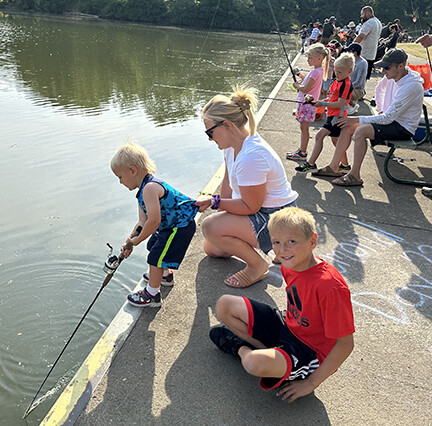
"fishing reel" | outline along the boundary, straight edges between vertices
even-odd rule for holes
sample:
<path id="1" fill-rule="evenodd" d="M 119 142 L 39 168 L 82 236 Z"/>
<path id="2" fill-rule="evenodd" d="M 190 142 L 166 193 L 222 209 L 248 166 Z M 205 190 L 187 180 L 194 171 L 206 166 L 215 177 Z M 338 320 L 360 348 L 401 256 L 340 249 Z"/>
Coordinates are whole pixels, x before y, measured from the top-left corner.
<path id="1" fill-rule="evenodd" d="M 110 249 L 107 259 L 104 264 L 103 270 L 109 275 L 113 275 L 116 270 L 120 264 L 125 258 L 123 252 L 119 256 L 113 255 L 113 248 L 108 242 L 107 245 Z M 130 237 L 135 237 L 139 235 L 142 230 L 142 226 L 138 226 Z M 131 251 L 132 251 L 133 247 L 132 242 L 129 241 L 126 245 L 126 242 L 122 247 Z M 110 280 L 108 280 L 104 285 Z"/>
<path id="2" fill-rule="evenodd" d="M 315 100 L 314 102 L 314 97 L 311 95 L 307 94 L 304 96 L 304 100 L 303 104 L 311 104 L 312 106 L 316 104 Z"/>
<path id="3" fill-rule="evenodd" d="M 105 273 L 109 274 L 113 274 L 116 270 L 118 267 L 120 263 L 119 258 L 115 255 L 113 255 L 113 248 L 108 242 L 107 245 L 110 249 L 109 253 L 108 254 L 107 260 L 105 261 L 103 269 Z"/>

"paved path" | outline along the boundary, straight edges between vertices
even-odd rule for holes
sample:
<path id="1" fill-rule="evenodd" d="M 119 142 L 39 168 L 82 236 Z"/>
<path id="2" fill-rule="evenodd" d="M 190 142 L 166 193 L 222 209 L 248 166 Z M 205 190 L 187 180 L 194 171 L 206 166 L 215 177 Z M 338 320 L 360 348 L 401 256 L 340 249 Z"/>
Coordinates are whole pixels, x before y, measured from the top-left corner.
<path id="1" fill-rule="evenodd" d="M 257 379 L 244 372 L 237 360 L 217 350 L 208 338 L 209 327 L 218 323 L 214 313 L 215 302 L 223 293 L 242 294 L 285 308 L 285 294 L 280 271 L 272 265 L 270 277 L 248 289 L 237 291 L 223 285 L 223 278 L 243 267 L 236 259 L 222 260 L 206 258 L 202 250 L 202 235 L 199 228 L 180 271 L 176 275 L 176 286 L 170 290 L 163 289 L 163 306 L 160 310 L 145 309 L 76 424 L 81 426 L 150 424 L 155 425 L 364 425 L 432 425 L 432 371 L 430 357 L 432 346 L 432 201 L 421 194 L 420 188 L 393 183 L 385 176 L 382 168 L 384 147 L 378 147 L 375 152 L 368 150 L 363 169 L 364 187 L 348 189 L 333 186 L 329 179 L 314 178 L 309 174 L 296 174 L 294 161 L 283 160 L 289 178 L 300 196 L 297 204 L 313 213 L 318 225 L 319 242 L 316 253 L 337 267 L 345 277 L 351 288 L 356 327 L 354 352 L 337 372 L 310 395 L 290 404 L 280 401 L 274 393 L 260 390 Z M 259 126 L 259 132 L 275 149 L 281 157 L 299 146 L 299 127 L 292 115 L 292 103 L 273 102 Z M 426 152 L 397 151 L 409 167 L 395 163 L 391 165 L 403 174 L 432 177 L 432 157 Z M 332 144 L 328 141 L 318 165 L 327 165 L 333 151 Z M 276 95 L 280 98 L 294 99 L 295 93 L 287 90 L 285 83 Z M 368 83 L 366 99 L 371 99 L 376 76 Z M 360 114 L 370 114 L 366 101 L 361 104 Z M 296 65 L 305 68 L 307 64 L 303 55 Z M 322 125 L 322 121 L 313 126 L 312 137 Z M 352 147 L 347 155 L 352 160 Z"/>

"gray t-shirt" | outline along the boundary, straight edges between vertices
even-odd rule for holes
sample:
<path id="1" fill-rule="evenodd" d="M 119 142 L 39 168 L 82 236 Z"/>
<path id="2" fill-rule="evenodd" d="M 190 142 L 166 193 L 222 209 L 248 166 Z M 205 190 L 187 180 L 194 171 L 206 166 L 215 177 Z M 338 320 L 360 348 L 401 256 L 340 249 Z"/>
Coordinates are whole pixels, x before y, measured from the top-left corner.
<path id="1" fill-rule="evenodd" d="M 357 59 L 355 63 L 355 67 L 350 77 L 352 84 L 353 88 L 356 89 L 362 90 L 363 93 L 365 93 L 365 85 L 368 67 L 368 64 L 365 59 L 363 59 L 360 55 L 359 59 Z"/>
<path id="2" fill-rule="evenodd" d="M 361 55 L 364 59 L 369 60 L 374 60 L 376 56 L 379 39 L 381 32 L 382 28 L 382 24 L 376 17 L 372 17 L 365 22 L 361 27 L 360 34 L 365 34 L 366 36 L 360 43 L 362 47 L 362 51 Z"/>

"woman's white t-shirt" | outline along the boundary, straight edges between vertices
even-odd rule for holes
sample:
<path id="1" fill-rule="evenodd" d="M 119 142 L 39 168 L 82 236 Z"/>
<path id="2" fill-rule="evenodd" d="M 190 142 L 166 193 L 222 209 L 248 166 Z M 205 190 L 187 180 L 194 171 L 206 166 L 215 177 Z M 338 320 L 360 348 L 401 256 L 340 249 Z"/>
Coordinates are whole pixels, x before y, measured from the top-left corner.
<path id="1" fill-rule="evenodd" d="M 234 148 L 228 148 L 224 150 L 225 163 L 227 168 L 230 186 L 232 190 L 232 198 L 236 199 L 241 198 L 239 186 L 254 186 L 266 184 L 266 194 L 262 207 L 280 207 L 293 202 L 297 199 L 298 193 L 292 190 L 291 186 L 287 179 L 285 171 L 280 158 L 269 144 L 257 134 L 246 138 L 243 143 L 242 149 L 234 160 Z"/>

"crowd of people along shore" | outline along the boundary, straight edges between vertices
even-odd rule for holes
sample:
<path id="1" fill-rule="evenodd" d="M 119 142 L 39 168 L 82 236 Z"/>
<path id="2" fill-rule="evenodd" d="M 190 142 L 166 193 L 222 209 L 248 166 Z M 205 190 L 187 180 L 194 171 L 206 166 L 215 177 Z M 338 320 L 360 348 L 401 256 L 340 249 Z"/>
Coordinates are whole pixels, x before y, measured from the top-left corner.
<path id="1" fill-rule="evenodd" d="M 143 147 L 131 141 L 122 146 L 111 159 L 111 169 L 125 187 L 131 191 L 137 190 L 138 219 L 122 247 L 123 257 L 130 256 L 134 247 L 147 240 L 149 270 L 143 274 L 145 288 L 128 295 L 127 300 L 131 305 L 141 308 L 158 308 L 162 302 L 160 287 L 174 285 L 174 271 L 178 269 L 196 232 L 195 217 L 198 212 L 214 211 L 203 220 L 201 228 L 204 239 L 203 251 L 211 258 L 229 258 L 234 256 L 244 261 L 244 268 L 227 277 L 222 283 L 238 291 L 238 295 L 224 294 L 216 301 L 214 307 L 221 324 L 210 329 L 209 338 L 220 350 L 238 358 L 246 372 L 259 378 L 261 387 L 267 390 L 274 389 L 281 398 L 290 402 L 309 394 L 338 369 L 353 350 L 355 328 L 349 288 L 341 274 L 331 265 L 314 254 L 318 239 L 314 218 L 311 213 L 297 207 L 298 194 L 291 186 L 282 160 L 269 144 L 257 133 L 255 115 L 258 97 L 255 89 L 237 86 L 230 96 L 216 95 L 201 110 L 205 135 L 224 153 L 225 171 L 219 193 L 197 201 L 190 198 L 155 176 L 155 165 Z M 289 159 L 303 160 L 307 159 L 308 124 L 314 120 L 317 107 L 327 107 L 327 121 L 317 135 L 312 156 L 299 167 L 300 172 L 314 171 L 316 175 L 336 177 L 335 185 L 361 185 L 360 168 L 369 139 L 374 145 L 385 140 L 411 137 L 419 121 L 423 95 L 422 78 L 406 65 L 408 55 L 401 49 L 391 47 L 375 62 L 382 26 L 370 6 L 361 9 L 362 26 L 345 45 L 323 29 L 321 40 L 329 43 L 311 42 L 307 52 L 310 71 L 295 87 L 298 91 L 298 119 L 301 130 L 301 144 L 299 150 L 287 155 Z M 265 255 L 273 250 L 274 262 L 279 264 L 286 286 L 287 310 L 283 312 L 273 306 L 245 297 L 242 290 L 268 277 L 270 265 Z M 379 115 L 370 117 L 347 117 L 348 107 L 352 99 L 360 99 L 373 62 L 375 67 L 382 69 L 386 82 L 385 94 L 379 102 Z M 336 148 L 333 161 L 328 166 L 318 169 L 315 163 L 326 136 L 330 136 Z M 354 136 L 354 161 L 352 169 L 346 157 L 346 150 Z M 320 101 L 323 82 L 329 79 L 335 81 L 324 86 L 326 97 Z M 427 36 L 417 40 L 426 45 L 431 41 Z M 332 16 L 327 23 L 332 27 L 334 20 Z M 357 74 L 361 74 L 361 82 L 357 85 Z"/>
<path id="2" fill-rule="evenodd" d="M 303 25 L 300 34 L 302 52 L 307 54 L 307 60 L 311 70 L 304 75 L 297 71 L 301 81 L 293 84 L 299 92 L 297 99 L 298 103 L 297 118 L 302 133 L 298 150 L 286 154 L 287 159 L 302 162 L 294 169 L 299 172 L 311 172 L 315 176 L 333 177 L 332 183 L 341 186 L 362 186 L 363 182 L 360 173 L 367 149 L 369 139 L 372 146 L 383 144 L 390 140 L 410 140 L 415 134 L 420 122 L 424 95 L 430 95 L 431 77 L 430 65 L 426 65 L 427 71 L 417 65 L 407 65 L 408 55 L 397 43 L 412 40 L 397 19 L 383 26 L 371 6 L 364 6 L 360 12 L 361 22 L 357 25 L 353 20 L 343 28 L 335 26 L 336 18 L 332 16 L 324 20 L 324 24 L 317 22 L 308 26 Z M 377 108 L 377 116 L 357 116 L 359 105 L 365 94 L 366 81 L 370 79 L 373 70 L 380 70 L 383 76 L 372 95 Z M 327 112 L 326 122 L 315 136 L 315 142 L 311 154 L 307 152 L 309 141 L 309 124 L 317 119 L 317 108 L 325 108 Z M 324 139 L 330 137 L 335 148 L 333 158 L 329 164 L 319 168 L 316 163 L 324 146 Z M 354 149 L 352 165 L 348 162 L 346 151 L 354 139 Z M 425 34 L 416 40 L 427 48 L 431 35 Z M 426 187 L 421 190 L 427 196 L 432 196 L 432 189 Z"/>

